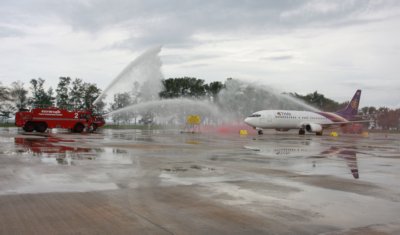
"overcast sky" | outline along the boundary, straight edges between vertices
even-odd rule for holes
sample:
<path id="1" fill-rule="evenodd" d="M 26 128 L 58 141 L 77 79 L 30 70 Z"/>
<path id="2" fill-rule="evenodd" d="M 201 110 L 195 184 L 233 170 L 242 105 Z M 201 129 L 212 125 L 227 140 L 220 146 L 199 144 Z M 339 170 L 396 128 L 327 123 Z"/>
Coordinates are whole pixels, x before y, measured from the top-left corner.
<path id="1" fill-rule="evenodd" d="M 316 90 L 338 101 L 349 100 L 357 88 L 363 90 L 361 106 L 374 105 L 400 108 L 400 1 L 369 1 L 365 0 L 319 1 L 274 0 L 222 1 L 213 0 L 189 1 L 151 1 L 115 0 L 111 1 L 71 0 L 0 0 L 0 80 L 5 86 L 18 79 L 27 84 L 31 78 L 45 78 L 47 84 L 55 87 L 60 76 L 78 77 L 88 82 L 97 83 L 103 90 L 126 65 L 147 49 L 162 44 L 161 58 L 164 77 L 194 76 L 208 81 L 224 81 L 229 77 L 265 84 L 282 91 L 306 94 Z"/>

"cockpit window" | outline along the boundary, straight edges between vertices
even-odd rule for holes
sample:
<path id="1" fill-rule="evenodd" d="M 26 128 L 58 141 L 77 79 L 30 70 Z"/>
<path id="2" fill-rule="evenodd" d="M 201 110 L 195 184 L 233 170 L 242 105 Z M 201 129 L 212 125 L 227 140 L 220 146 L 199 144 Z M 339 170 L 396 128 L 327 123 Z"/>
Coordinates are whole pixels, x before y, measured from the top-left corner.
<path id="1" fill-rule="evenodd" d="M 248 117 L 261 117 L 261 115 L 259 114 L 253 114 Z"/>

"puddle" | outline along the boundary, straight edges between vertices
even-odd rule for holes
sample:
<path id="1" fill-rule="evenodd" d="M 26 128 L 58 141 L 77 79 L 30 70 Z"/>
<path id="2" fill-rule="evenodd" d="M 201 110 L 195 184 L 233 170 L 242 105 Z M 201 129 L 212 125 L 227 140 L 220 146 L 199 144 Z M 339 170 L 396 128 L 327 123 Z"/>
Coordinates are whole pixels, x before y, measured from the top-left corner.
<path id="1" fill-rule="evenodd" d="M 374 215 L 365 216 L 367 209 L 361 209 L 368 205 L 380 215 L 389 214 L 379 218 L 379 223 L 393 222 L 392 217 L 399 214 L 398 202 L 400 201 L 399 161 L 400 151 L 398 147 L 400 136 L 396 136 L 397 141 L 377 138 L 354 138 L 340 137 L 336 139 L 310 136 L 302 137 L 290 134 L 251 136 L 204 134 L 188 135 L 180 134 L 178 130 L 155 131 L 125 130 L 105 130 L 101 133 L 80 135 L 62 132 L 43 135 L 23 135 L 15 129 L 0 129 L 0 164 L 5 167 L 0 168 L 0 195 L 15 195 L 44 193 L 91 192 L 106 191 L 115 196 L 125 192 L 141 192 L 145 191 L 152 195 L 158 191 L 170 190 L 178 195 L 191 195 L 198 201 L 205 201 L 228 206 L 234 211 L 245 212 L 264 220 L 273 219 L 292 225 L 297 222 L 307 224 L 316 223 L 327 226 L 331 220 L 333 225 L 345 229 L 352 225 L 365 226 L 373 222 Z M 340 213 L 347 214 L 341 220 Z"/>

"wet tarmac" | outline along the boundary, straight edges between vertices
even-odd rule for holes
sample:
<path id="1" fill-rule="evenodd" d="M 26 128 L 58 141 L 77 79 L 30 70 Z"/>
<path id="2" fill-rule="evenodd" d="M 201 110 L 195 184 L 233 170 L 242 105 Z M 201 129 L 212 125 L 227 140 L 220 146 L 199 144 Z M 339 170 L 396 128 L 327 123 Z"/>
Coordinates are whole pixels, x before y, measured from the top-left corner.
<path id="1" fill-rule="evenodd" d="M 48 134 L 24 134 L 16 128 L 0 128 L 0 234 L 400 234 L 400 135 L 370 134 L 368 138 L 354 135 L 334 137 L 268 132 L 264 136 L 213 133 L 193 134 L 182 134 L 177 130 L 104 130 L 100 133 L 90 134 L 74 134 L 63 132 Z"/>

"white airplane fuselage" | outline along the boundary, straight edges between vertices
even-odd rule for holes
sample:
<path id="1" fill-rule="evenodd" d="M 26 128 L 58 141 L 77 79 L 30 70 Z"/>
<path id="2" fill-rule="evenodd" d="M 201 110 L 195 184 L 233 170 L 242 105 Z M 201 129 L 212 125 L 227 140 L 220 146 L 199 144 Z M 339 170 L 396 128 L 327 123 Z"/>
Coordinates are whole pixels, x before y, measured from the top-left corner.
<path id="1" fill-rule="evenodd" d="M 275 129 L 279 131 L 287 131 L 291 129 L 298 129 L 300 135 L 304 135 L 305 131 L 322 135 L 322 130 L 334 126 L 342 126 L 358 122 L 365 122 L 363 121 L 352 121 L 357 114 L 361 95 L 361 90 L 357 90 L 353 97 L 346 107 L 346 108 L 338 111 L 334 113 L 330 112 L 316 112 L 308 111 L 286 110 L 264 110 L 256 112 L 251 115 L 244 120 L 245 123 L 259 130 L 258 133 L 262 135 L 262 129 Z"/>
<path id="2" fill-rule="evenodd" d="M 244 121 L 245 123 L 255 128 L 260 129 L 275 129 L 279 131 L 286 131 L 292 129 L 301 129 L 306 130 L 309 132 L 322 132 L 325 126 L 333 125 L 336 122 L 347 122 L 346 119 L 334 113 L 324 112 L 297 111 L 293 110 L 263 110 L 254 113 L 248 117 Z"/>

